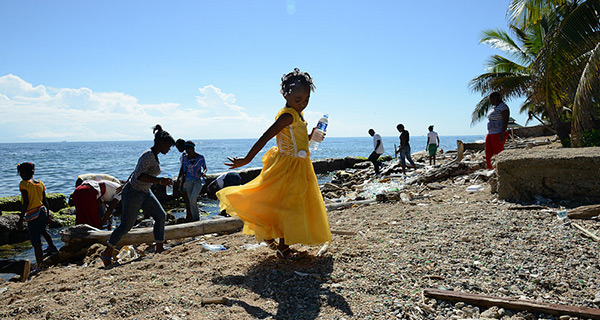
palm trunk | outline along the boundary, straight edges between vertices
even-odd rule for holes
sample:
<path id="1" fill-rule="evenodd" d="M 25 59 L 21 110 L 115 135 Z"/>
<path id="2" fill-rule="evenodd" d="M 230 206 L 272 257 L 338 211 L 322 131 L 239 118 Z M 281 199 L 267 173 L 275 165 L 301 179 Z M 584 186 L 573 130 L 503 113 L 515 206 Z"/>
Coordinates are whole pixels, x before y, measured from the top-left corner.
<path id="1" fill-rule="evenodd" d="M 571 147 L 570 130 L 571 132 L 569 123 L 561 120 L 558 114 L 557 109 L 554 105 L 546 105 L 546 109 L 548 112 L 548 116 L 551 122 L 551 123 L 555 130 L 557 135 L 561 142 L 564 147 Z"/>

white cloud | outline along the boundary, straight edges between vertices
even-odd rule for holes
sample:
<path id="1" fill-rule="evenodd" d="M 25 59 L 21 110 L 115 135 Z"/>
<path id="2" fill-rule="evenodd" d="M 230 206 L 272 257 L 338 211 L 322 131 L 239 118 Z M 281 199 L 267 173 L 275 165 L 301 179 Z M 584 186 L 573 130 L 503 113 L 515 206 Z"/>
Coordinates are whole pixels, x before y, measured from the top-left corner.
<path id="1" fill-rule="evenodd" d="M 241 106 L 235 105 L 236 99 L 234 94 L 222 92 L 219 88 L 209 85 L 199 89 L 201 95 L 196 97 L 197 105 L 190 107 L 185 107 L 178 103 L 172 102 L 149 104 L 140 104 L 137 98 L 120 92 L 96 92 L 88 88 L 49 88 L 42 85 L 35 86 L 11 74 L 0 77 L 0 126 L 0 142 L 25 141 L 55 141 L 59 140 L 80 141 L 119 140 L 152 140 L 151 126 L 159 123 L 176 138 L 181 137 L 188 139 L 207 138 L 233 138 L 259 135 L 269 125 L 269 121 L 263 117 L 250 117 Z"/>

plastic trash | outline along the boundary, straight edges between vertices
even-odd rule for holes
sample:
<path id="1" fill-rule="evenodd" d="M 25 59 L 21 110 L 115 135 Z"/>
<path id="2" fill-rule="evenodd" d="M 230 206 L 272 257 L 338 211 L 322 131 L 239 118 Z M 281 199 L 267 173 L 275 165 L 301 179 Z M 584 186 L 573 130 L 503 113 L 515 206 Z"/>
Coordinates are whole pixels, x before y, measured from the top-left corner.
<path id="1" fill-rule="evenodd" d="M 467 193 L 468 192 L 478 192 L 483 190 L 485 188 L 481 185 L 473 185 L 466 188 Z"/>
<path id="2" fill-rule="evenodd" d="M 222 245 L 218 244 L 214 245 L 208 244 L 205 242 L 201 243 L 201 245 L 204 249 L 205 249 L 209 251 L 218 251 L 227 250 L 225 249 L 227 248 Z"/>
<path id="3" fill-rule="evenodd" d="M 409 203 L 410 201 L 410 196 L 406 193 L 401 193 L 400 196 L 402 202 L 405 203 Z"/>
<path id="4" fill-rule="evenodd" d="M 566 209 L 562 210 L 557 212 L 557 217 L 560 221 L 564 221 L 564 220 L 568 219 L 568 213 Z"/>
<path id="5" fill-rule="evenodd" d="M 258 244 L 246 244 L 241 247 L 242 249 L 249 250 L 254 250 L 260 247 L 266 246 L 268 245 L 264 242 L 262 242 Z"/>
<path id="6" fill-rule="evenodd" d="M 117 255 L 118 262 L 119 261 L 120 261 L 139 258 L 138 257 L 138 255 L 134 247 L 130 245 L 126 245 L 128 246 L 123 246 Z"/>

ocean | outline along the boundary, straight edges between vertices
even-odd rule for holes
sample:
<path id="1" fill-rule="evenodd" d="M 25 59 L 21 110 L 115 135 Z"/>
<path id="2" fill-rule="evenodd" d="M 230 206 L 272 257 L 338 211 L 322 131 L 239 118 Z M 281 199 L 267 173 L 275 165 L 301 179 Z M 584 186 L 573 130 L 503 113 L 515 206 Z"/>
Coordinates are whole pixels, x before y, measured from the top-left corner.
<path id="1" fill-rule="evenodd" d="M 121 180 L 126 180 L 133 170 L 141 153 L 152 146 L 152 141 L 120 141 L 118 142 L 67 142 L 45 143 L 0 143 L 1 166 L 0 171 L 0 197 L 19 195 L 18 185 L 21 179 L 17 174 L 17 164 L 23 162 L 34 162 L 36 169 L 34 177 L 44 182 L 48 193 L 62 193 L 68 196 L 74 191 L 77 175 L 85 173 L 104 173 L 112 175 Z M 229 170 L 225 164 L 227 157 L 244 156 L 253 145 L 256 139 L 231 139 L 227 140 L 193 140 L 196 144 L 196 151 L 204 156 L 207 162 L 208 173 L 219 173 Z M 368 157 L 373 150 L 372 137 L 341 138 L 327 137 L 321 144 L 319 150 L 313 152 L 312 159 L 341 158 L 348 156 L 357 156 Z M 159 156 L 163 176 L 170 174 L 174 176 L 178 175 L 180 164 L 179 159 L 181 155 L 174 146 L 168 154 Z M 0 258 L 28 259 L 35 262 L 35 254 L 27 241 L 8 250 L 0 249 Z M 440 146 L 444 151 L 456 149 L 456 141 L 471 142 L 485 139 L 481 136 L 440 136 Z M 382 137 L 385 151 L 384 155 L 394 155 L 394 144 L 398 145 L 399 137 Z M 412 152 L 425 150 L 426 136 L 412 136 L 410 143 Z M 200 199 L 202 209 L 212 214 L 218 213 L 218 202 L 207 199 Z M 261 157 L 276 142 L 272 139 L 246 168 L 262 166 Z M 55 244 L 60 248 L 63 244 L 60 238 L 60 229 L 49 230 Z M 176 217 L 184 217 L 186 212 L 175 212 Z M 0 274 L 5 280 L 13 276 L 9 274 Z M 327 177 L 319 179 L 320 182 L 327 181 Z M 44 249 L 46 244 L 42 241 Z"/>
<path id="2" fill-rule="evenodd" d="M 119 141 L 117 142 L 66 142 L 44 143 L 0 143 L 1 166 L 0 171 L 0 197 L 19 195 L 18 185 L 21 179 L 17 174 L 17 164 L 23 162 L 34 162 L 36 169 L 34 177 L 44 182 L 48 193 L 62 193 L 68 196 L 73 192 L 77 175 L 85 173 L 104 173 L 112 175 L 121 180 L 127 180 L 134 168 L 141 153 L 152 146 L 152 141 Z M 255 139 L 218 139 L 213 140 L 193 140 L 196 144 L 196 151 L 205 157 L 209 173 L 218 173 L 227 171 L 228 167 L 224 165 L 228 157 L 244 156 L 253 145 Z M 348 156 L 357 156 L 368 157 L 373 150 L 372 137 L 341 138 L 327 137 L 322 143 L 319 150 L 313 152 L 312 159 L 341 158 Z M 168 154 L 159 156 L 163 176 L 170 174 L 177 177 L 180 165 L 179 159 L 181 155 L 174 146 Z M 456 141 L 471 142 L 485 139 L 481 136 L 440 136 L 440 147 L 444 150 L 456 150 Z M 425 150 L 426 136 L 412 136 L 410 143 L 412 152 Z M 394 144 L 398 145 L 399 137 L 382 137 L 386 155 L 394 156 Z M 262 166 L 261 157 L 275 143 L 273 138 L 246 168 Z"/>

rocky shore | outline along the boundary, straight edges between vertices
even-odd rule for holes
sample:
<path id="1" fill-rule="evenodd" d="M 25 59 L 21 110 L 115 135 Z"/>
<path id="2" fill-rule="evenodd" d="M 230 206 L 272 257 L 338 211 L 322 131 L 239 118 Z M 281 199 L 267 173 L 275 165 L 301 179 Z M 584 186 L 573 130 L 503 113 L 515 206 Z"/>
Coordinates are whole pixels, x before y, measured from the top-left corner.
<path id="1" fill-rule="evenodd" d="M 300 261 L 278 260 L 266 246 L 255 246 L 254 238 L 237 233 L 209 235 L 170 242 L 168 251 L 157 255 L 145 244 L 136 247 L 134 256 L 107 270 L 102 268 L 98 255 L 101 245 L 92 245 L 84 262 L 53 267 L 34 276 L 26 283 L 8 282 L 0 286 L 0 318 L 17 319 L 353 319 L 585 319 L 565 314 L 548 314 L 494 307 L 485 307 L 427 297 L 423 290 L 430 288 L 591 308 L 600 307 L 600 278 L 598 244 L 587 238 L 567 220 L 556 219 L 560 204 L 548 200 L 537 203 L 512 203 L 499 200 L 492 190 L 492 177 L 474 165 L 464 174 L 426 183 L 409 183 L 437 168 L 423 167 L 405 177 L 398 173 L 395 163 L 388 162 L 385 176 L 376 177 L 368 166 L 337 172 L 330 183 L 323 186 L 333 238 L 325 248 L 300 246 L 295 249 L 309 251 L 309 257 Z M 600 228 L 596 218 L 576 222 L 597 235 Z M 465 151 L 466 161 L 477 163 L 483 159 L 479 151 Z M 227 250 L 208 251 L 206 244 L 223 245 Z M 452 155 L 441 162 L 451 162 Z M 558 147 L 551 144 L 540 148 Z"/>

